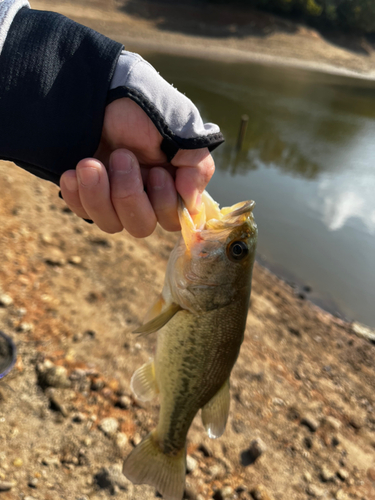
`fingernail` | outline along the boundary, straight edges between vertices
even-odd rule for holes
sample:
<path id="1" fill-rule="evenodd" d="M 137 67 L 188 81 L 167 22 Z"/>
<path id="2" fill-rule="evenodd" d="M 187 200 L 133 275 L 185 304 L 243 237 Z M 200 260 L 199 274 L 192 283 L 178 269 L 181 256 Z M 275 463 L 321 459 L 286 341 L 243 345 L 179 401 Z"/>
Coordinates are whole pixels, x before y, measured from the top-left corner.
<path id="1" fill-rule="evenodd" d="M 78 190 L 78 184 L 76 175 L 71 175 L 73 176 L 67 175 L 64 178 L 65 187 L 71 192 L 74 192 Z"/>
<path id="2" fill-rule="evenodd" d="M 122 151 L 117 151 L 116 154 L 110 157 L 109 166 L 111 172 L 116 173 L 118 172 L 126 174 L 131 172 L 133 168 L 133 157 L 130 155 Z"/>
<path id="3" fill-rule="evenodd" d="M 99 182 L 99 173 L 97 168 L 93 167 L 83 167 L 85 168 L 77 169 L 77 174 L 80 182 L 83 186 L 88 187 L 92 187 L 98 184 Z"/>
<path id="4" fill-rule="evenodd" d="M 162 168 L 158 168 L 152 170 L 151 184 L 153 189 L 156 190 L 160 190 L 164 188 L 165 184 L 165 172 Z"/>

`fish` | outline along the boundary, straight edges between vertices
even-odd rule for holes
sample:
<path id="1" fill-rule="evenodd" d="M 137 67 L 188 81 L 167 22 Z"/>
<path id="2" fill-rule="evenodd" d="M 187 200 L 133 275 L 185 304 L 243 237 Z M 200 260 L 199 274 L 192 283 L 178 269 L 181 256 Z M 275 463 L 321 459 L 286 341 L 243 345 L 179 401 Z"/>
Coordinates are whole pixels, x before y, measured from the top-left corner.
<path id="1" fill-rule="evenodd" d="M 229 414 L 230 399 L 229 378 L 243 342 L 251 289 L 251 281 L 257 241 L 257 227 L 253 215 L 254 201 L 246 201 L 221 209 L 206 191 L 202 194 L 202 204 L 198 214 L 191 216 L 180 197 L 178 211 L 182 235 L 169 256 L 163 289 L 155 304 L 149 309 L 143 324 L 133 332 L 142 335 L 158 332 L 155 356 L 134 372 L 131 381 L 131 388 L 136 398 L 142 401 L 149 401 L 158 396 L 160 405 L 158 424 L 132 451 L 124 461 L 123 473 L 133 484 L 150 484 L 167 500 L 181 500 L 184 492 L 186 469 L 186 443 L 189 427 L 200 409 L 203 425 L 210 438 L 218 438 L 223 434 Z"/>
<path id="2" fill-rule="evenodd" d="M 17 356 L 17 350 L 15 345 L 12 339 L 7 335 L 0 330 L 0 379 L 4 378 L 11 370 L 14 366 L 16 362 Z"/>

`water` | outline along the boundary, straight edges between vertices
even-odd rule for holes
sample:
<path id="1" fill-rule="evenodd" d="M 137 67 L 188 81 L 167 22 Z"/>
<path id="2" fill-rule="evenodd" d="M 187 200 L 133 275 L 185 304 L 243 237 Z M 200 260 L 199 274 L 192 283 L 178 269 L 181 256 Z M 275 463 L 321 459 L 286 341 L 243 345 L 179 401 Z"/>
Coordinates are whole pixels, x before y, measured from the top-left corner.
<path id="1" fill-rule="evenodd" d="M 347 78 L 287 68 L 270 67 L 253 64 L 215 62 L 157 54 L 143 54 L 163 76 L 196 103 L 205 120 L 219 123 L 227 142 L 214 152 L 217 170 L 209 186 L 209 193 L 222 205 L 229 205 L 248 198 L 256 200 L 255 216 L 259 227 L 258 254 L 274 269 L 297 282 L 306 284 L 313 290 L 311 297 L 333 311 L 375 327 L 375 83 Z M 240 118 L 245 112 L 249 117 L 249 123 L 242 151 L 238 154 L 236 147 Z"/>

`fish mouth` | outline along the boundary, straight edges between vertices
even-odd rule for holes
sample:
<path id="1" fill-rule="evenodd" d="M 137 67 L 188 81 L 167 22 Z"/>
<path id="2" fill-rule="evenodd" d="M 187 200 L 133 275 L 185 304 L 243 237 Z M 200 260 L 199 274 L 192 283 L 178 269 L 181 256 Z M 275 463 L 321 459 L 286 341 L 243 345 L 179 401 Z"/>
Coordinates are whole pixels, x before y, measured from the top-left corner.
<path id="1" fill-rule="evenodd" d="M 182 235 L 188 250 L 201 239 L 211 239 L 220 233 L 220 239 L 224 238 L 228 232 L 239 226 L 247 225 L 256 229 L 256 226 L 252 212 L 255 206 L 255 202 L 251 200 L 240 202 L 230 207 L 219 208 L 219 204 L 205 191 L 202 194 L 202 204 L 197 214 L 191 215 L 187 209 L 181 197 L 179 197 L 178 206 L 178 213 L 180 221 Z"/>

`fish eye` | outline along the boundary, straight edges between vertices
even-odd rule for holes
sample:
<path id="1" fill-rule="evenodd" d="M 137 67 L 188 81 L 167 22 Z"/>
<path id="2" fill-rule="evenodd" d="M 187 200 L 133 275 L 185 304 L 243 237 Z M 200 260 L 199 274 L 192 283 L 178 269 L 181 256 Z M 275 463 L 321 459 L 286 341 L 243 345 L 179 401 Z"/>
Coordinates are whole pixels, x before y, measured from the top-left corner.
<path id="1" fill-rule="evenodd" d="M 228 250 L 228 257 L 233 261 L 240 261 L 248 255 L 249 251 L 248 247 L 244 241 L 234 241 L 229 245 Z"/>

